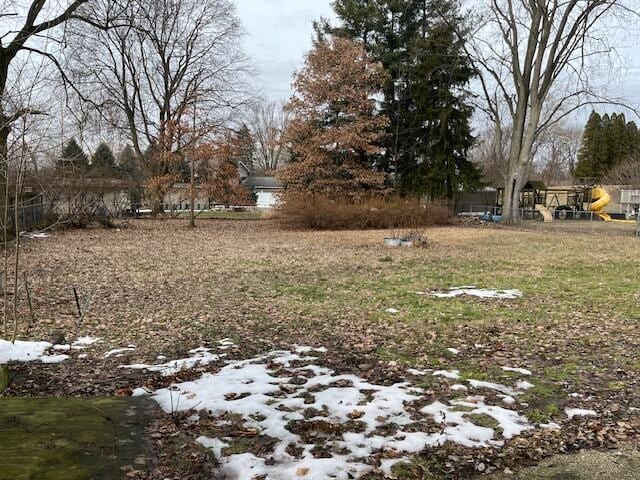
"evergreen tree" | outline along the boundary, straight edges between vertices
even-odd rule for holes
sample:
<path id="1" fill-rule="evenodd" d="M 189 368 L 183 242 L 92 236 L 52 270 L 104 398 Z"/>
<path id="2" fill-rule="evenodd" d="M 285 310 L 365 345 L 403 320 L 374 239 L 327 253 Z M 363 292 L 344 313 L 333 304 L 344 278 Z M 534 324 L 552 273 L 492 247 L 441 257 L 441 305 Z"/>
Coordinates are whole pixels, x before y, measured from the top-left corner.
<path id="1" fill-rule="evenodd" d="M 142 202 L 143 189 L 142 184 L 143 180 L 140 166 L 134 150 L 132 146 L 128 144 L 118 153 L 117 160 L 117 168 L 121 177 L 128 181 L 126 189 L 132 214 L 137 211 L 141 206 Z"/>
<path id="2" fill-rule="evenodd" d="M 98 146 L 92 157 L 92 161 L 91 165 L 92 169 L 95 173 L 107 175 L 115 172 L 116 163 L 115 161 L 115 157 L 111 149 L 106 143 L 102 142 Z"/>
<path id="3" fill-rule="evenodd" d="M 459 188 L 472 189 L 479 185 L 481 176 L 475 165 L 467 159 L 467 154 L 473 143 L 470 127 L 473 110 L 467 103 L 467 94 L 465 89 L 474 73 L 468 58 L 463 52 L 463 42 L 451 26 L 462 23 L 452 3 L 446 0 L 435 0 L 431 8 L 437 8 L 438 15 L 428 15 L 437 20 L 424 28 L 425 33 L 417 39 L 416 60 L 408 78 L 411 96 L 417 113 L 415 159 L 410 164 L 410 170 L 401 176 L 403 191 L 428 195 L 432 197 L 446 196 L 452 200 Z"/>
<path id="4" fill-rule="evenodd" d="M 480 174 L 472 163 L 466 160 L 466 154 L 473 141 L 470 131 L 471 110 L 464 89 L 474 74 L 464 50 L 464 39 L 450 25 L 460 26 L 464 23 L 458 14 L 459 8 L 457 0 L 382 0 L 375 2 L 364 0 L 336 0 L 334 7 L 342 25 L 335 29 L 326 28 L 336 34 L 358 39 L 362 41 L 374 59 L 380 61 L 388 75 L 384 88 L 383 111 L 390 121 L 387 133 L 383 140 L 384 154 L 378 158 L 379 169 L 395 174 L 397 186 L 406 194 L 447 195 L 451 198 L 461 185 L 470 188 L 478 184 Z"/>
<path id="5" fill-rule="evenodd" d="M 578 154 L 578 162 L 574 174 L 576 178 L 593 178 L 600 180 L 608 172 L 614 168 L 622 161 L 640 152 L 640 135 L 634 122 L 627 123 L 624 114 L 614 113 L 610 115 L 606 114 L 600 116 L 597 112 L 593 111 L 590 116 L 584 130 L 581 148 Z"/>
<path id="6" fill-rule="evenodd" d="M 89 163 L 87 155 L 73 137 L 64 147 L 59 158 L 57 160 L 57 167 L 66 170 L 85 171 L 88 167 Z"/>
<path id="7" fill-rule="evenodd" d="M 140 167 L 138 163 L 134 149 L 131 145 L 127 144 L 119 153 L 117 159 L 117 166 L 121 173 L 125 178 L 138 178 L 140 174 Z"/>
<path id="8" fill-rule="evenodd" d="M 254 140 L 252 134 L 247 125 L 243 123 L 239 130 L 234 134 L 233 139 L 235 150 L 236 162 L 242 162 L 251 172 L 253 171 L 254 155 L 255 155 L 254 148 Z"/>

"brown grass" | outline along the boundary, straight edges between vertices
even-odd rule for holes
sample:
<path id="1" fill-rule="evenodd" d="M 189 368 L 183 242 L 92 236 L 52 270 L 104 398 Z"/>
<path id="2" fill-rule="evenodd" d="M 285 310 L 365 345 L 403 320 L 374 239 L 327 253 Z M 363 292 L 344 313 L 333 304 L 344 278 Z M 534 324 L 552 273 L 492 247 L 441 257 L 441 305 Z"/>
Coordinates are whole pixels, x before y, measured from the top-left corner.
<path id="1" fill-rule="evenodd" d="M 80 334 L 103 337 L 103 342 L 85 351 L 88 357 L 51 365 L 30 364 L 34 371 L 18 371 L 15 377 L 25 379 L 11 395 L 113 395 L 118 388 L 139 386 L 150 376 L 117 368 L 123 363 L 153 362 L 159 354 L 178 359 L 190 348 L 215 345 L 220 338 L 231 337 L 240 346 L 229 355 L 239 359 L 295 344 L 328 347 L 327 366 L 339 372 L 357 373 L 374 382 L 397 382 L 407 378 L 406 368 L 459 369 L 462 376 L 501 383 L 514 381 L 500 366 L 530 368 L 533 387 L 522 399 L 530 405 L 523 412 L 530 417 L 562 423 L 563 431 L 537 434 L 510 442 L 499 456 L 530 461 L 532 452 L 552 453 L 569 445 L 574 448 L 596 445 L 591 421 L 613 431 L 622 423 L 632 426 L 626 438 L 637 438 L 640 424 L 627 408 L 640 398 L 640 364 L 637 353 L 640 347 L 638 238 L 611 237 L 550 231 L 482 228 L 437 227 L 429 230 L 430 248 L 385 248 L 382 241 L 386 231 L 297 231 L 280 229 L 276 221 L 199 220 L 197 229 L 189 229 L 185 221 L 130 221 L 130 228 L 56 232 L 48 239 L 26 241 L 23 264 L 29 275 L 38 322 L 28 333 L 22 327 L 20 336 L 43 340 L 56 330 L 70 337 L 75 330 L 75 305 L 71 288 L 76 286 L 82 301 L 93 299 Z M 520 288 L 524 298 L 503 302 L 423 297 L 410 293 L 470 284 L 490 288 Z M 452 398 L 447 381 L 430 376 L 419 381 L 439 399 Z M 602 414 L 598 419 L 568 421 L 564 407 L 592 408 Z M 104 359 L 104 351 L 134 343 L 139 347 L 124 357 Z M 420 459 L 422 463 L 449 461 L 448 451 L 431 451 Z M 483 453 L 490 462 L 502 462 L 495 449 Z M 417 469 L 399 478 L 425 478 Z M 591 396 L 592 400 L 570 398 L 571 391 Z M 564 443 L 559 448 L 548 442 L 550 436 Z M 451 355 L 446 347 L 461 349 L 461 355 Z M 391 306 L 399 311 L 395 316 L 385 312 Z M 172 380 L 159 378 L 151 386 Z M 28 313 L 22 296 L 23 318 Z"/>

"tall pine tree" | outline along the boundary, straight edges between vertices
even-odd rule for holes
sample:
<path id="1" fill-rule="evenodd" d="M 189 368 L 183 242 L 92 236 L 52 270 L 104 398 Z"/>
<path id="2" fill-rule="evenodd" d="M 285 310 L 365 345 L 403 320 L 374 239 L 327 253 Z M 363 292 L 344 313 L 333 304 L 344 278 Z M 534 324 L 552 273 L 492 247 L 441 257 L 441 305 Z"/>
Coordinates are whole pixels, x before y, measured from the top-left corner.
<path id="1" fill-rule="evenodd" d="M 390 122 L 383 143 L 385 153 L 378 158 L 379 168 L 395 175 L 397 187 L 405 194 L 445 195 L 451 198 L 460 187 L 471 188 L 479 184 L 480 175 L 475 166 L 465 158 L 473 140 L 470 131 L 471 110 L 464 90 L 474 73 L 464 52 L 464 39 L 452 29 L 453 24 L 458 31 L 463 19 L 458 15 L 459 7 L 457 0 L 335 0 L 334 7 L 342 26 L 329 31 L 361 40 L 374 58 L 382 63 L 389 77 L 384 88 L 383 110 Z"/>
<path id="2" fill-rule="evenodd" d="M 80 145 L 72 137 L 64 147 L 59 158 L 58 158 L 56 163 L 57 167 L 64 170 L 85 171 L 88 167 L 89 163 L 88 158 Z"/>
<path id="3" fill-rule="evenodd" d="M 578 162 L 574 174 L 576 178 L 592 178 L 599 180 L 623 160 L 640 153 L 640 136 L 636 124 L 632 122 L 627 123 L 624 114 L 613 113 L 601 115 L 593 111 L 588 120 L 584 130 L 581 148 L 578 154 Z"/>
<path id="4" fill-rule="evenodd" d="M 129 143 L 118 153 L 117 162 L 117 167 L 120 171 L 123 177 L 129 179 L 135 179 L 139 177 L 141 173 L 140 170 L 140 166 L 137 160 L 135 152 L 133 148 Z"/>
<path id="5" fill-rule="evenodd" d="M 110 147 L 106 143 L 102 142 L 98 146 L 92 157 L 91 168 L 92 172 L 97 175 L 108 176 L 114 174 L 116 166 L 115 157 Z"/>
<path id="6" fill-rule="evenodd" d="M 480 173 L 472 162 L 467 159 L 467 154 L 473 143 L 470 127 L 473 110 L 467 103 L 468 95 L 465 90 L 474 73 L 468 58 L 464 53 L 463 42 L 452 26 L 462 24 L 454 5 L 446 0 L 434 0 L 430 6 L 434 11 L 423 19 L 422 36 L 417 39 L 415 67 L 410 70 L 409 81 L 410 91 L 420 122 L 416 122 L 416 142 L 414 167 L 401 176 L 403 191 L 428 195 L 432 197 L 446 197 L 452 199 L 460 188 L 469 189 L 476 187 L 480 182 Z M 435 19 L 430 23 L 428 18 Z"/>

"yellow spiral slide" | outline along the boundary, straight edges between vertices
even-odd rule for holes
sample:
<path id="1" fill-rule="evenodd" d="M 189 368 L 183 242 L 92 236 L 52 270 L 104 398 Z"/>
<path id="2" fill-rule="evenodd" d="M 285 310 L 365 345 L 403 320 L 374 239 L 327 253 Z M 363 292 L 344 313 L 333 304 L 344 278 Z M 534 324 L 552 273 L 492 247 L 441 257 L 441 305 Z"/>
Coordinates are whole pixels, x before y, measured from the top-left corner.
<path id="1" fill-rule="evenodd" d="M 592 199 L 594 200 L 590 207 L 590 210 L 595 213 L 603 220 L 606 222 L 623 223 L 634 224 L 637 223 L 633 220 L 616 220 L 612 219 L 610 215 L 605 212 L 604 209 L 611 201 L 611 197 L 605 189 L 601 187 L 595 187 L 592 191 Z"/>

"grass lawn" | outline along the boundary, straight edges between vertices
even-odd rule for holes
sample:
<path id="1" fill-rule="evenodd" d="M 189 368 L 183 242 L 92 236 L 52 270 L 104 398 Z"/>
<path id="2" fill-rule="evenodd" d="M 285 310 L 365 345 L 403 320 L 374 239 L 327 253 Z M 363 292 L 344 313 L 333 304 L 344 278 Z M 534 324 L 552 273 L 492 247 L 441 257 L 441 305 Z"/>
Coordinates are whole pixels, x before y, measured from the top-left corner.
<path id="1" fill-rule="evenodd" d="M 256 220 L 264 217 L 264 212 L 260 211 L 204 211 L 200 212 L 196 212 L 196 219 L 213 219 L 236 220 Z M 176 213 L 176 218 L 189 219 L 190 215 L 189 211 L 184 211 Z"/>
<path id="2" fill-rule="evenodd" d="M 8 390 L 7 395 L 111 395 L 121 388 L 164 387 L 177 378 L 145 377 L 141 372 L 117 369 L 124 362 L 152 362 L 158 355 L 181 359 L 188 350 L 229 338 L 236 343 L 228 358 L 247 358 L 275 349 L 290 349 L 294 344 L 328 348 L 322 364 L 340 373 L 353 373 L 381 385 L 407 380 L 425 389 L 429 398 L 445 401 L 455 395 L 450 386 L 470 379 L 509 385 L 522 377 L 501 367 L 526 368 L 533 373 L 525 379 L 533 385 L 517 397 L 517 409 L 534 424 L 558 423 L 560 430 L 537 429 L 508 441 L 500 452 L 493 448 L 466 449 L 444 444 L 398 468 L 400 478 L 469 478 L 475 474 L 512 469 L 551 454 L 589 447 L 611 446 L 618 442 L 637 442 L 640 434 L 640 355 L 640 241 L 630 235 L 608 235 L 605 229 L 587 234 L 554 230 L 444 227 L 427 230 L 429 248 L 389 249 L 381 244 L 386 231 L 350 232 L 303 232 L 279 230 L 273 222 L 201 221 L 193 231 L 182 221 L 132 221 L 125 229 L 58 232 L 49 238 L 28 241 L 22 261 L 31 279 L 37 323 L 27 336 L 43 340 L 57 332 L 69 337 L 75 329 L 73 286 L 90 306 L 80 333 L 101 337 L 103 342 L 85 353 L 89 356 L 53 365 L 24 364 L 16 367 L 16 380 Z M 514 300 L 483 300 L 466 297 L 438 298 L 413 294 L 461 285 L 521 290 L 524 297 Z M 434 375 L 411 376 L 406 369 L 459 370 L 458 381 Z M 597 417 L 566 417 L 566 407 L 596 410 Z M 104 357 L 105 351 L 132 344 L 137 348 L 123 357 Z M 232 447 L 251 452 L 259 448 L 242 436 Z M 174 465 L 163 455 L 164 469 L 157 477 L 189 467 Z M 180 376 L 178 380 L 191 379 L 203 371 L 216 371 L 214 365 Z M 494 391 L 480 391 L 488 400 L 501 401 Z"/>

